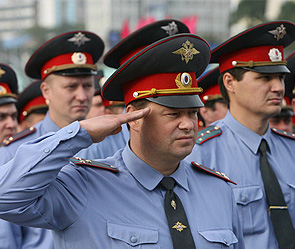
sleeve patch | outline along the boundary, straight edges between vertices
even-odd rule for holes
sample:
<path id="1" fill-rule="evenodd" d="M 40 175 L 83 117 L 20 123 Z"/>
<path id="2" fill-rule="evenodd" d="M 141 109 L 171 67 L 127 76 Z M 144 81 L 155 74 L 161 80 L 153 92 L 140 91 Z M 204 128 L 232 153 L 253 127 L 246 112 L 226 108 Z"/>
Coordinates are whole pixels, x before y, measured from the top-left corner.
<path id="1" fill-rule="evenodd" d="M 30 127 L 4 140 L 1 144 L 1 146 L 8 146 L 8 145 L 13 143 L 14 142 L 23 138 L 35 132 L 36 130 L 36 128 L 34 127 Z"/>
<path id="2" fill-rule="evenodd" d="M 70 161 L 76 165 L 81 166 L 95 167 L 98 168 L 108 170 L 114 172 L 119 172 L 117 168 L 111 165 L 106 164 L 90 160 L 81 158 L 79 157 L 74 157 L 70 158 Z"/>
<path id="3" fill-rule="evenodd" d="M 295 134 L 293 133 L 288 132 L 274 128 L 271 128 L 272 132 L 274 132 L 274 133 L 288 138 L 295 139 Z"/>
<path id="4" fill-rule="evenodd" d="M 221 135 L 222 133 L 222 131 L 220 127 L 212 125 L 213 126 L 209 126 L 198 132 L 196 143 L 196 144 L 200 145 L 206 141 L 210 139 Z"/>
<path id="5" fill-rule="evenodd" d="M 197 168 L 199 170 L 205 171 L 205 172 L 213 175 L 222 179 L 226 181 L 234 184 L 237 185 L 234 181 L 230 180 L 230 178 L 223 173 L 219 172 L 207 167 L 200 164 L 196 162 L 191 162 L 191 164 Z"/>

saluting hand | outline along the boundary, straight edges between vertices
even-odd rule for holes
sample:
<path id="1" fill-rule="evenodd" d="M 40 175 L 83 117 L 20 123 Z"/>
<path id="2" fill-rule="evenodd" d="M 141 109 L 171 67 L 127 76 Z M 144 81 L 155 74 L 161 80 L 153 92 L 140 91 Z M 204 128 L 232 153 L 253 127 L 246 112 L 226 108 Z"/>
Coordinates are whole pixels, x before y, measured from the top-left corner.
<path id="1" fill-rule="evenodd" d="M 150 112 L 150 108 L 145 108 L 140 110 L 139 110 L 122 114 L 114 115 L 116 114 L 105 115 L 99 116 L 92 118 L 80 121 L 79 122 L 81 127 L 85 129 L 88 132 L 92 139 L 94 143 L 100 142 L 105 139 L 108 135 L 112 135 L 116 134 L 120 132 L 122 128 L 121 127 L 122 124 L 136 120 L 141 118 L 145 116 Z"/>

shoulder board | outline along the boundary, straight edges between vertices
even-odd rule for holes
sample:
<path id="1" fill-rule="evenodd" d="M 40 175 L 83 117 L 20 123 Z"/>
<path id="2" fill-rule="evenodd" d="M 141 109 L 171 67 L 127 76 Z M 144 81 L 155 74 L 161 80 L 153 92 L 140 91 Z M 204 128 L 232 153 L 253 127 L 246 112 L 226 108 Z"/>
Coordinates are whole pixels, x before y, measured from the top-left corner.
<path id="1" fill-rule="evenodd" d="M 222 130 L 217 126 L 212 125 L 205 128 L 198 132 L 196 143 L 196 144 L 200 145 L 206 141 L 210 139 L 221 135 L 222 134 Z"/>
<path id="2" fill-rule="evenodd" d="M 106 164 L 90 160 L 86 159 L 83 159 L 79 157 L 74 157 L 70 158 L 70 161 L 76 165 L 81 166 L 85 166 L 94 167 L 102 169 L 104 169 L 115 172 L 119 172 L 118 169 L 111 165 Z"/>
<path id="3" fill-rule="evenodd" d="M 201 170 L 218 177 L 228 182 L 230 182 L 236 185 L 237 185 L 236 183 L 229 179 L 230 178 L 223 173 L 219 172 L 207 167 L 200 164 L 196 162 L 192 162 L 190 163 L 198 169 Z"/>
<path id="4" fill-rule="evenodd" d="M 271 128 L 271 130 L 275 133 L 279 135 L 293 139 L 295 139 L 295 134 L 293 133 L 288 132 L 274 128 Z"/>
<path id="5" fill-rule="evenodd" d="M 1 144 L 1 146 L 7 146 L 12 143 L 23 138 L 24 137 L 25 137 L 35 132 L 36 130 L 36 128 L 34 127 L 30 127 L 4 140 Z"/>

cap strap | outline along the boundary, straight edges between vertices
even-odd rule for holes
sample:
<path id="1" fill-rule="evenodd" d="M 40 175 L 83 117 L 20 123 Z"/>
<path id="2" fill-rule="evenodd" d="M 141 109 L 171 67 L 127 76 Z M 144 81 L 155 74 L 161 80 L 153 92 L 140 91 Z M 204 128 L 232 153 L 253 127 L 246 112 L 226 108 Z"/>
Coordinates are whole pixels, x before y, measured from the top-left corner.
<path id="1" fill-rule="evenodd" d="M 261 61 L 255 62 L 251 60 L 247 61 L 249 62 L 243 61 L 233 61 L 232 64 L 235 67 L 250 67 L 250 68 L 258 66 L 262 66 L 277 65 L 287 65 L 287 61 Z"/>
<path id="2" fill-rule="evenodd" d="M 164 94 L 184 93 L 199 93 L 203 92 L 203 89 L 201 87 L 197 87 L 195 88 L 188 88 L 170 89 L 162 89 L 156 90 L 158 89 L 153 88 L 150 90 L 141 91 L 137 91 L 138 95 L 133 97 L 138 98 L 140 98 L 151 95 Z"/>
<path id="3" fill-rule="evenodd" d="M 63 70 L 75 68 L 88 68 L 93 70 L 97 70 L 97 66 L 96 65 L 88 64 L 84 64 L 80 65 L 76 64 L 78 65 L 72 64 L 63 64 L 65 65 L 54 66 L 45 70 L 44 69 L 44 74 L 49 74 L 53 72 Z"/>

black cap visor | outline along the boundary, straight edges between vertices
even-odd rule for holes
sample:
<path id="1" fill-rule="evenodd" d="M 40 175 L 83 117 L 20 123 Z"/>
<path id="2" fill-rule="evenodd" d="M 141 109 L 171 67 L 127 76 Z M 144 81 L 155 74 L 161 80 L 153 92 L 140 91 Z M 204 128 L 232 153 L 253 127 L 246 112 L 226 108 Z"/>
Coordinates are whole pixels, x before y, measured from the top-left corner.
<path id="1" fill-rule="evenodd" d="M 71 68 L 73 69 L 69 69 L 57 71 L 53 72 L 53 74 L 65 76 L 76 76 L 93 75 L 97 75 L 98 73 L 98 71 L 92 69 L 86 68 Z"/>
<path id="2" fill-rule="evenodd" d="M 0 97 L 0 106 L 3 105 L 12 103 L 16 103 L 17 101 L 15 98 L 11 97 Z"/>
<path id="3" fill-rule="evenodd" d="M 286 73 L 290 73 L 290 70 L 286 67 L 288 66 L 282 65 L 274 65 L 270 66 L 266 66 L 250 67 L 243 67 L 244 69 L 249 70 L 254 72 L 270 74 Z"/>
<path id="4" fill-rule="evenodd" d="M 145 98 L 148 100 L 157 104 L 171 108 L 196 108 L 203 107 L 204 105 L 199 96 L 200 95 L 170 95 L 172 96 L 167 96 L 151 97 Z"/>

